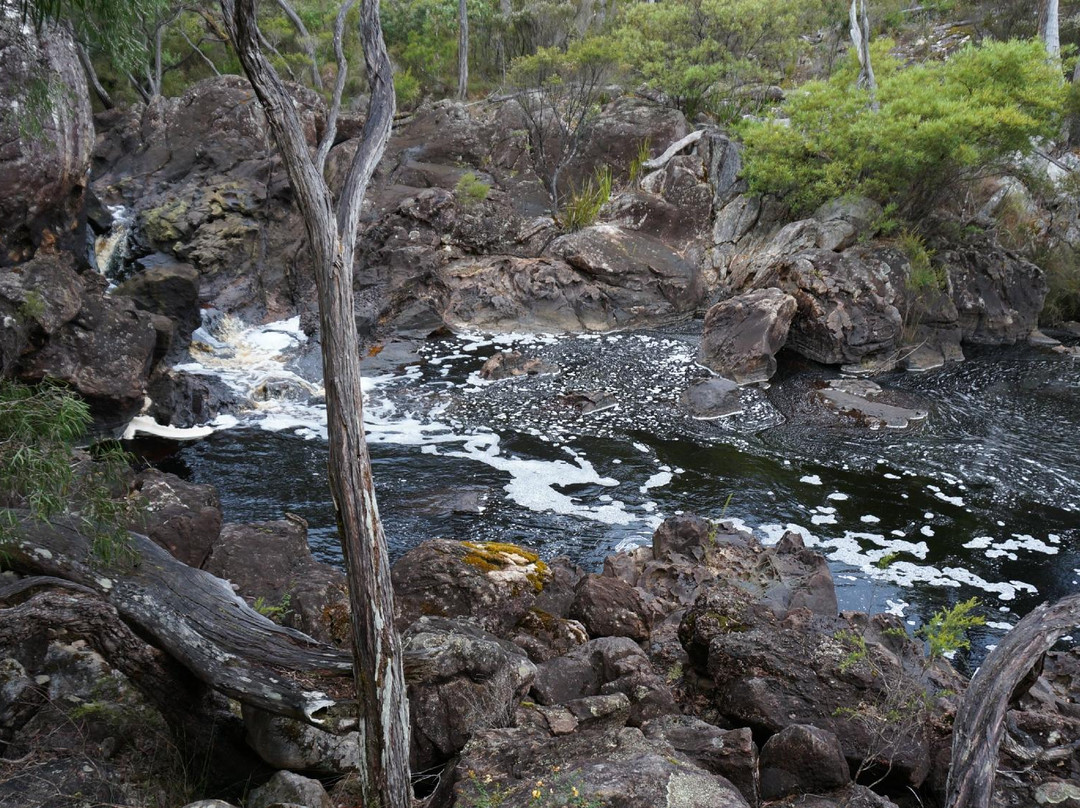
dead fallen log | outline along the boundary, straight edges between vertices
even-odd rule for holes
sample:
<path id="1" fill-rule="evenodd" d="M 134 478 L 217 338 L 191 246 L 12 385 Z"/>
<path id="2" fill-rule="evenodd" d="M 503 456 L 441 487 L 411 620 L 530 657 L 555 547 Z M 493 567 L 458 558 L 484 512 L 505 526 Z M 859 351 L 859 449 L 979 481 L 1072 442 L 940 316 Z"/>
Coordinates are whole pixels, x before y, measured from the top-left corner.
<path id="1" fill-rule="evenodd" d="M 223 772 L 230 779 L 239 771 L 255 771 L 261 764 L 245 741 L 243 723 L 230 711 L 228 700 L 210 689 L 168 655 L 147 643 L 121 620 L 116 609 L 85 587 L 53 577 L 39 576 L 22 579 L 0 589 L 0 648 L 11 650 L 38 645 L 45 639 L 83 640 L 131 683 L 168 723 L 186 761 L 204 773 Z M 9 726 L 20 727 L 41 705 L 45 698 L 42 692 L 39 702 L 32 700 L 24 704 L 24 719 L 13 718 Z"/>
<path id="2" fill-rule="evenodd" d="M 950 808 L 987 808 L 991 802 L 1000 747 L 1005 729 L 1005 718 L 1009 700 L 1019 682 L 1058 639 L 1080 624 L 1080 594 L 1067 597 L 1053 604 L 1040 605 L 1020 621 L 987 657 L 971 681 L 959 706 L 954 724 L 951 765 L 948 779 L 946 805 Z"/>
<path id="3" fill-rule="evenodd" d="M 646 161 L 641 164 L 644 170 L 651 171 L 661 168 L 665 165 L 677 154 L 700 140 L 704 134 L 704 130 L 695 130 L 685 136 L 672 144 L 658 157 Z"/>
<path id="4" fill-rule="evenodd" d="M 280 627 L 248 606 L 224 580 L 181 563 L 141 534 L 130 534 L 137 562 L 107 570 L 92 559 L 89 539 L 66 523 L 42 523 L 23 518 L 8 539 L 0 538 L 0 555 L 11 568 L 26 574 L 61 578 L 92 591 L 113 606 L 122 619 L 189 670 L 198 679 L 218 691 L 241 702 L 333 731 L 337 730 L 334 706 L 353 699 L 351 656 L 292 629 Z M 346 711 L 355 717 L 355 705 Z"/>

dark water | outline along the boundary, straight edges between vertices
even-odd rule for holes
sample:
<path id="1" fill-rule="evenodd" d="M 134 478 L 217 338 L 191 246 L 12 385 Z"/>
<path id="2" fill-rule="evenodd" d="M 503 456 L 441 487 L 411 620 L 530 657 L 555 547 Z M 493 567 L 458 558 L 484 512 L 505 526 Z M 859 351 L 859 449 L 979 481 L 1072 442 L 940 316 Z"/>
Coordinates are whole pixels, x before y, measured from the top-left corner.
<path id="1" fill-rule="evenodd" d="M 975 637 L 976 655 L 1035 604 L 1078 590 L 1080 576 L 1080 364 L 1061 355 L 1024 347 L 969 352 L 969 361 L 925 374 L 895 373 L 875 380 L 901 402 L 930 411 L 927 420 L 907 430 L 875 430 L 825 409 L 813 393 L 834 371 L 782 354 L 780 371 L 767 388 L 743 389 L 743 413 L 724 420 L 702 421 L 688 417 L 677 401 L 689 381 L 709 375 L 693 362 L 698 338 L 692 325 L 681 331 L 539 340 L 518 347 L 561 368 L 559 374 L 480 384 L 474 374 L 499 345 L 468 337 L 423 343 L 416 358 L 384 359 L 368 373 L 380 377 L 369 393 L 370 438 L 381 509 L 394 556 L 431 537 L 509 541 L 535 547 L 543 556 L 568 555 L 592 569 L 617 547 L 647 541 L 659 519 L 680 511 L 740 521 L 768 542 L 792 526 L 830 559 L 843 608 L 899 609 L 913 625 L 940 607 L 977 595 L 991 625 Z M 182 451 L 169 469 L 218 488 L 228 521 L 276 519 L 288 510 L 309 520 L 314 552 L 328 562 L 339 558 L 325 478 L 325 443 L 317 434 L 321 411 L 297 405 L 288 410 L 295 426 L 280 429 L 282 419 L 258 424 L 263 412 Z M 560 397 L 573 390 L 613 394 L 615 407 L 584 415 Z M 884 571 L 874 564 L 888 553 L 896 556 Z"/>

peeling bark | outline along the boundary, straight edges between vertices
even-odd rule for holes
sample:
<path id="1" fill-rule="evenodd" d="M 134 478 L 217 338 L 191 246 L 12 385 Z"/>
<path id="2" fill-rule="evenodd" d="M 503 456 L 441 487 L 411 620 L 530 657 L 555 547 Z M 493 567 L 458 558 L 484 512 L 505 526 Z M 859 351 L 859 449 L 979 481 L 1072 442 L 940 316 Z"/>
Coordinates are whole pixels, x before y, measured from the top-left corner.
<path id="1" fill-rule="evenodd" d="M 393 627 L 393 598 L 387 549 L 376 501 L 362 418 L 359 341 L 356 329 L 352 278 L 356 235 L 362 202 L 372 175 L 389 139 L 395 104 L 391 67 L 382 36 L 378 0 L 363 0 L 360 12 L 360 33 L 371 93 L 362 137 L 336 205 L 316 158 L 310 154 L 293 100 L 261 50 L 254 0 L 222 0 L 222 7 L 238 56 L 263 108 L 301 210 L 312 251 L 318 297 L 328 425 L 329 473 L 348 579 L 354 647 L 354 669 L 365 758 L 361 781 L 364 805 L 368 808 L 405 808 L 410 804 L 408 703 L 402 669 L 400 639 Z"/>
<path id="2" fill-rule="evenodd" d="M 130 534 L 139 562 L 129 570 L 111 572 L 92 565 L 89 539 L 68 525 L 21 521 L 13 539 L 0 541 L 0 552 L 14 569 L 34 575 L 59 577 L 80 586 L 76 594 L 92 592 L 112 606 L 123 619 L 155 642 L 203 683 L 235 699 L 331 730 L 335 729 L 325 713 L 347 695 L 347 678 L 351 668 L 347 655 L 291 629 L 280 627 L 247 606 L 225 581 L 181 563 L 144 536 Z M 14 599 L 21 582 L 0 595 Z"/>
<path id="3" fill-rule="evenodd" d="M 962 699 L 954 722 L 951 766 L 948 779 L 946 805 L 950 808 L 988 808 L 992 798 L 999 751 L 1005 729 L 1005 718 L 1010 698 L 1023 678 L 1059 638 L 1080 624 L 1080 595 L 1072 595 L 1052 604 L 1040 605 L 1019 622 L 987 657 L 971 681 Z"/>

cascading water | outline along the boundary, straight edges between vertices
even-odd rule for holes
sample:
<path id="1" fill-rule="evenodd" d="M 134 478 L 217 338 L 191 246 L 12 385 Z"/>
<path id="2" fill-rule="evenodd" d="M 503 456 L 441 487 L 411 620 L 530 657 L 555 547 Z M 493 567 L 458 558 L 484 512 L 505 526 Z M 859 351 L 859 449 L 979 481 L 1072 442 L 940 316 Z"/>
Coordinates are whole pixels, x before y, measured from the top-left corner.
<path id="1" fill-rule="evenodd" d="M 1080 364 L 1026 347 L 975 354 L 968 362 L 928 374 L 893 374 L 878 381 L 930 413 L 908 430 L 877 429 L 823 411 L 815 394 L 836 372 L 790 358 L 771 385 L 743 389 L 738 413 L 718 420 L 695 420 L 678 403 L 688 384 L 709 374 L 694 362 L 698 337 L 692 326 L 684 331 L 569 336 L 465 335 L 411 345 L 392 342 L 379 357 L 365 361 L 365 414 L 380 500 L 394 556 L 432 536 L 524 543 L 549 556 L 565 554 L 592 568 L 617 547 L 648 542 L 654 527 L 665 517 L 685 510 L 741 523 L 769 544 L 791 529 L 830 559 L 843 608 L 891 610 L 915 625 L 937 608 L 977 594 L 997 616 L 977 639 L 985 648 L 1034 604 L 1077 589 L 1080 570 Z M 339 558 L 325 476 L 325 420 L 316 358 L 295 320 L 254 328 L 226 320 L 203 332 L 185 372 L 215 374 L 248 402 L 243 411 L 218 418 L 214 436 L 181 452 L 171 469 L 217 486 L 229 520 L 278 519 L 288 510 L 309 520 L 313 550 L 326 561 Z M 490 354 L 511 348 L 539 358 L 558 373 L 486 382 L 477 373 Z M 584 413 L 580 393 L 599 394 L 605 406 Z"/>

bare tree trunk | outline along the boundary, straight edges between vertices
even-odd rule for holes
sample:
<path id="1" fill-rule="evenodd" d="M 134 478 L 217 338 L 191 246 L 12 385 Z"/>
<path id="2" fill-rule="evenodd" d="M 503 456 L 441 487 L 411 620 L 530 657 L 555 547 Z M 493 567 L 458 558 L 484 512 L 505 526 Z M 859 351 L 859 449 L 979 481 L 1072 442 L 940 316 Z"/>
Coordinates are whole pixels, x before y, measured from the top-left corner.
<path id="1" fill-rule="evenodd" d="M 509 59 L 509 50 L 507 46 L 507 40 L 512 13 L 512 7 L 511 0 L 499 0 L 500 12 L 500 29 L 497 42 L 497 60 L 504 80 L 505 80 Z"/>
<path id="2" fill-rule="evenodd" d="M 469 41 L 468 18 L 466 0 L 459 0 L 458 7 L 459 26 L 458 49 L 458 88 L 457 95 L 460 100 L 465 100 L 467 96 L 468 84 L 468 57 Z"/>
<path id="3" fill-rule="evenodd" d="M 287 0 L 276 0 L 277 4 L 300 34 L 301 42 L 310 59 L 312 67 L 312 79 L 314 87 L 321 91 L 323 86 L 313 40 L 301 18 Z"/>
<path id="4" fill-rule="evenodd" d="M 79 60 L 87 77 L 89 83 L 105 109 L 113 109 L 115 105 L 109 94 L 101 84 L 98 76 L 90 58 L 85 48 L 81 43 L 77 43 L 76 47 Z"/>
<path id="5" fill-rule="evenodd" d="M 1013 628 L 990 654 L 976 673 L 963 697 L 954 722 L 951 766 L 948 779 L 946 806 L 950 808 L 988 808 L 992 797 L 1000 744 L 1004 733 L 1004 720 L 1010 698 L 1017 685 L 1045 652 L 1062 636 L 1080 623 L 1080 595 L 1071 595 L 1052 605 L 1044 604 L 1032 611 Z"/>
<path id="6" fill-rule="evenodd" d="M 382 35 L 378 0 L 362 0 L 360 31 L 371 94 L 361 142 L 348 173 L 337 206 L 316 161 L 312 159 L 293 100 L 261 50 L 253 0 L 222 0 L 222 5 L 241 63 L 262 105 L 297 198 L 313 255 L 319 303 L 328 428 L 330 489 L 334 498 L 349 587 L 355 660 L 354 667 L 366 765 L 360 775 L 365 808 L 405 808 L 410 804 L 408 704 L 402 668 L 400 641 L 393 624 L 393 598 L 387 549 L 376 503 L 370 460 L 363 431 L 359 344 L 356 330 L 352 277 L 355 240 L 364 193 L 389 138 L 395 103 L 391 68 Z"/>
<path id="7" fill-rule="evenodd" d="M 1038 24 L 1040 37 L 1044 43 L 1048 54 L 1054 60 L 1060 59 L 1059 7 L 1059 0 L 1039 0 L 1039 19 Z"/>
<path id="8" fill-rule="evenodd" d="M 861 68 L 858 81 L 858 85 L 867 89 L 870 97 L 870 106 L 875 112 L 880 108 L 876 96 L 877 87 L 871 61 L 869 46 L 870 34 L 868 18 L 866 7 L 866 0 L 851 0 L 851 5 L 849 10 L 850 26 L 850 35 L 858 57 Z"/>

